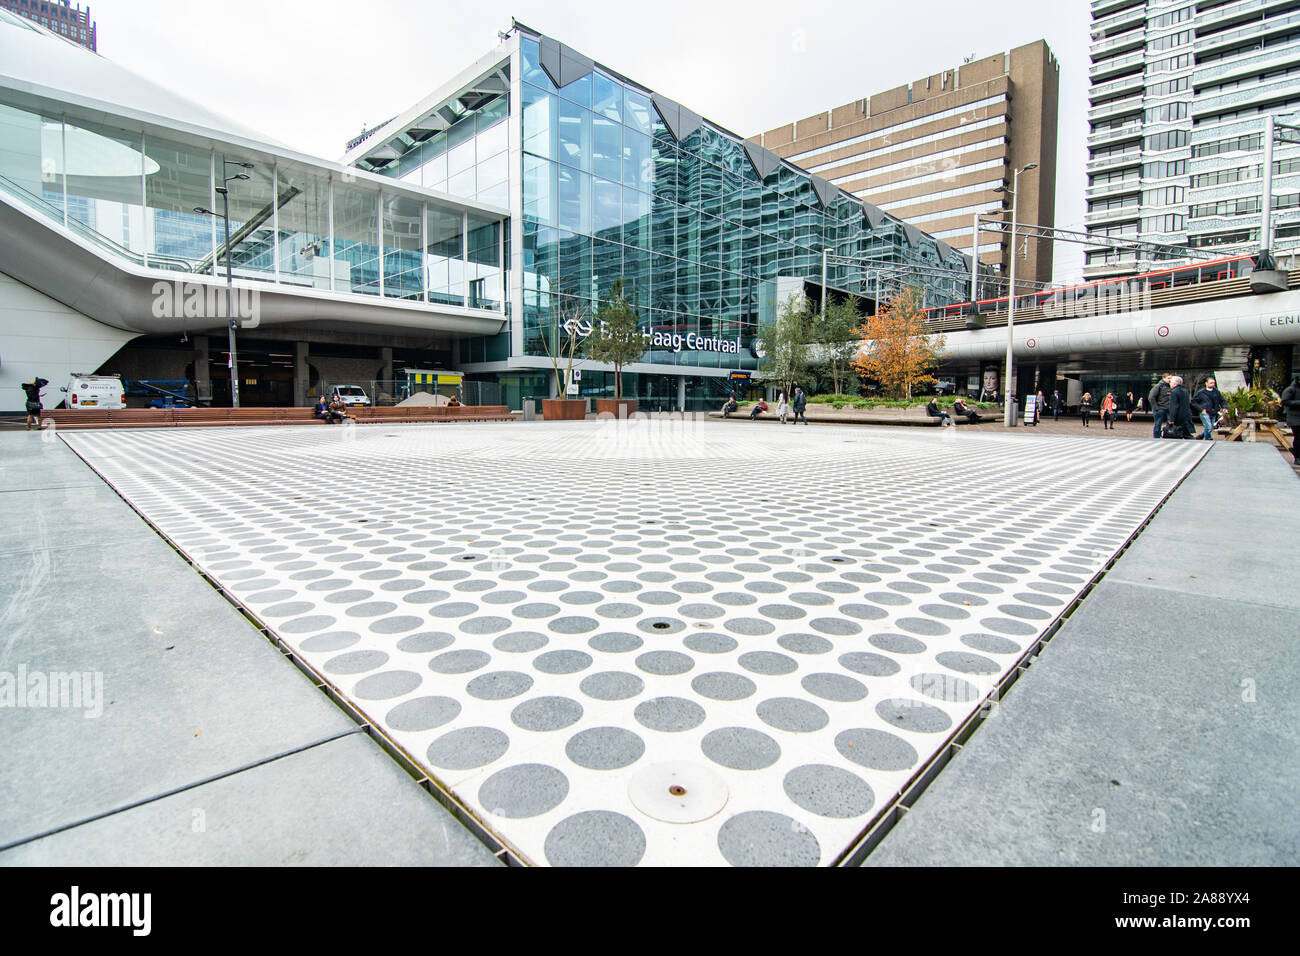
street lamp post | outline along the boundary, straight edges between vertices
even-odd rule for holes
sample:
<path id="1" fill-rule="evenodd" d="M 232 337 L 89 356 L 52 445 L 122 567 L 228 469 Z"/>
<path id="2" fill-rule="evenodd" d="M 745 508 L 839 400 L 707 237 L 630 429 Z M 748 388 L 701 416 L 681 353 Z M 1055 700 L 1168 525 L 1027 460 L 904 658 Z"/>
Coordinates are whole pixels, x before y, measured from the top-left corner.
<path id="1" fill-rule="evenodd" d="M 223 198 L 223 212 L 222 217 L 224 221 L 227 294 L 225 301 L 225 310 L 228 328 L 229 362 L 232 408 L 240 408 L 236 337 L 236 321 L 232 309 L 233 296 L 232 255 L 230 240 L 229 203 L 229 183 L 233 181 L 251 179 L 246 173 L 238 173 L 229 176 L 225 175 L 227 165 L 250 169 L 254 168 L 252 163 L 236 162 L 223 159 L 223 186 L 214 188 Z M 193 211 L 215 217 L 214 212 L 203 207 L 194 207 Z"/>
<path id="2" fill-rule="evenodd" d="M 1016 423 L 1015 391 L 1013 373 L 1014 320 L 1016 301 L 1016 262 L 1018 257 L 1016 238 L 1018 202 L 1018 176 L 1023 172 L 1037 168 L 1037 163 L 1030 163 L 1016 170 L 1013 175 L 1013 184 L 1010 190 L 1012 198 L 1010 245 L 1011 256 L 1009 282 L 1009 295 L 1007 329 L 1007 342 L 1003 391 L 1005 407 L 1004 414 L 1004 427 L 1013 427 Z M 1007 191 L 1005 186 L 997 187 L 994 191 Z"/>

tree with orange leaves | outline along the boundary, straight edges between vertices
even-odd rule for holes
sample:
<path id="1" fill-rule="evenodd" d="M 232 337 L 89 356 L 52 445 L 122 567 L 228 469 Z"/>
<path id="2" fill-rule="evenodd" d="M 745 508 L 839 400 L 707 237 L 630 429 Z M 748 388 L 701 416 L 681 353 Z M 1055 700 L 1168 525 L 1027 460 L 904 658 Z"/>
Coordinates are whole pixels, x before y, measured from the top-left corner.
<path id="1" fill-rule="evenodd" d="M 856 330 L 861 340 L 861 349 L 852 364 L 862 375 L 877 380 L 894 396 L 910 399 L 916 386 L 933 383 L 937 380 L 929 373 L 937 363 L 939 352 L 945 344 L 944 336 L 927 333 L 920 290 L 912 288 L 890 298 L 876 314 L 868 317 Z"/>

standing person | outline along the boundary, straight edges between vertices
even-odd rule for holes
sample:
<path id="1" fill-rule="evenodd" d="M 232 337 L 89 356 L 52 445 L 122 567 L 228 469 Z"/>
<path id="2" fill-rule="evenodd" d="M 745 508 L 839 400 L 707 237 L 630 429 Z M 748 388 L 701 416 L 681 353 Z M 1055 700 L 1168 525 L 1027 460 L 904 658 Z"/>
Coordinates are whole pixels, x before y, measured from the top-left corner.
<path id="1" fill-rule="evenodd" d="M 1135 409 L 1135 398 L 1131 390 L 1126 395 L 1124 406 L 1124 408 L 1126 415 L 1126 421 L 1131 422 L 1133 413 Z"/>
<path id="2" fill-rule="evenodd" d="M 1152 388 L 1148 395 L 1148 404 L 1154 415 L 1153 437 L 1158 438 L 1163 437 L 1163 427 L 1169 416 L 1171 383 L 1172 373 L 1165 372 Z"/>
<path id="3" fill-rule="evenodd" d="M 1035 410 L 1033 425 L 1036 427 L 1042 416 L 1045 407 L 1044 400 L 1044 395 L 1041 389 L 1038 389 L 1036 393 Z"/>
<path id="4" fill-rule="evenodd" d="M 1300 466 L 1300 372 L 1297 372 L 1292 382 L 1282 393 L 1280 401 L 1286 413 L 1287 423 L 1292 430 L 1293 436 L 1292 454 L 1294 463 Z"/>
<path id="5" fill-rule="evenodd" d="M 1085 392 L 1081 398 L 1080 409 L 1081 420 L 1084 427 L 1089 427 L 1089 419 L 1092 409 L 1092 397 L 1090 392 Z"/>
<path id="6" fill-rule="evenodd" d="M 804 391 L 801 387 L 797 387 L 795 393 L 793 403 L 793 407 L 795 414 L 793 423 L 797 424 L 802 416 L 805 425 L 809 424 L 804 413 L 807 405 L 807 397 Z"/>
<path id="7" fill-rule="evenodd" d="M 1225 399 L 1221 392 L 1217 389 L 1215 379 L 1211 376 L 1191 400 L 1192 407 L 1198 414 L 1203 427 L 1203 433 L 1197 438 L 1205 440 L 1213 441 L 1213 428 L 1218 419 L 1220 414 L 1227 404 Z"/>
<path id="8" fill-rule="evenodd" d="M 32 382 L 21 384 L 26 396 L 25 408 L 26 412 L 26 430 L 30 430 L 34 427 L 39 431 L 41 427 L 40 416 L 42 408 L 40 391 L 48 384 L 48 380 L 35 376 Z"/>
<path id="9" fill-rule="evenodd" d="M 1063 402 L 1059 390 L 1054 390 L 1051 402 L 1052 409 L 1054 418 L 1054 422 L 1059 420 L 1063 407 Z"/>
<path id="10" fill-rule="evenodd" d="M 1113 429 L 1113 425 L 1116 417 L 1116 400 L 1113 393 L 1108 392 L 1104 398 L 1101 407 L 1101 411 L 1104 429 Z"/>
<path id="11" fill-rule="evenodd" d="M 782 424 L 785 424 L 790 410 L 786 393 L 783 389 L 779 394 L 776 410 Z"/>
<path id="12" fill-rule="evenodd" d="M 1174 428 L 1174 437 L 1183 438 L 1192 438 L 1194 433 L 1189 391 L 1183 386 L 1183 379 L 1179 376 L 1173 376 L 1170 381 L 1169 410 L 1168 424 Z"/>

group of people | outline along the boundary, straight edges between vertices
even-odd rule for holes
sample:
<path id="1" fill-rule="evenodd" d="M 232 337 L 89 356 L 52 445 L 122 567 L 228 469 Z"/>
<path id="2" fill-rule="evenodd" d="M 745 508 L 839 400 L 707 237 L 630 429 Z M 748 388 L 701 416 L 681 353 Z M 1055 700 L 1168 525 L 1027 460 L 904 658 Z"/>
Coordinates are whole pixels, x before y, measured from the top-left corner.
<path id="1" fill-rule="evenodd" d="M 315 417 L 323 420 L 328 424 L 340 423 L 346 420 L 352 420 L 353 416 L 347 414 L 345 405 L 337 394 L 331 400 L 323 394 L 315 405 Z"/>
<path id="2" fill-rule="evenodd" d="M 1182 377 L 1166 372 L 1150 391 L 1148 401 L 1153 413 L 1153 438 L 1194 438 L 1212 441 L 1214 428 L 1227 409 L 1227 401 L 1217 387 L 1214 377 L 1207 378 L 1202 388 L 1192 395 L 1186 386 Z M 1203 432 L 1196 436 L 1193 412 L 1199 417 Z"/>
<path id="3" fill-rule="evenodd" d="M 793 398 L 788 398 L 784 390 L 779 393 L 776 410 L 782 424 L 786 424 L 793 412 L 793 424 L 797 424 L 801 418 L 805 425 L 809 424 L 805 414 L 808 398 L 802 387 L 796 387 Z M 721 410 L 725 419 L 738 410 L 738 402 L 734 393 L 730 393 Z M 760 414 L 768 411 L 769 407 L 764 399 L 753 404 L 749 416 L 750 420 L 756 420 Z"/>

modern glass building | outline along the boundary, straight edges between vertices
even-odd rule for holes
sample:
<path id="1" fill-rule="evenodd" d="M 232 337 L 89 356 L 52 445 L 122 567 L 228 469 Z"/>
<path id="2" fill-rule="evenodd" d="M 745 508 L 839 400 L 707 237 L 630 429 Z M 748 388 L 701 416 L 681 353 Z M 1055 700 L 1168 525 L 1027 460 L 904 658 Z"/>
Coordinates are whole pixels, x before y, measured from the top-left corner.
<path id="1" fill-rule="evenodd" d="M 755 370 L 754 335 L 793 291 L 821 299 L 824 273 L 829 288 L 873 298 L 905 284 L 920 284 L 931 304 L 967 299 L 971 266 L 969 257 L 679 104 L 516 22 L 498 48 L 431 96 L 354 143 L 344 161 L 366 171 L 511 210 L 503 241 L 507 254 L 505 293 L 509 320 L 503 333 L 460 340 L 456 361 L 469 376 L 501 385 L 501 400 L 517 408 L 524 395 L 550 395 L 555 385 L 546 348 L 558 320 L 586 322 L 619 279 L 640 315 L 648 348 L 642 360 L 626 369 L 625 391 L 651 408 L 700 408 L 714 405 L 730 371 Z M 583 394 L 612 394 L 612 373 L 588 367 L 580 379 Z M 460 276 L 438 272 L 428 284 L 458 296 Z M 472 278 L 469 299 L 500 294 L 495 287 L 474 290 Z M 494 237 L 485 232 L 469 244 L 490 246 Z"/>

